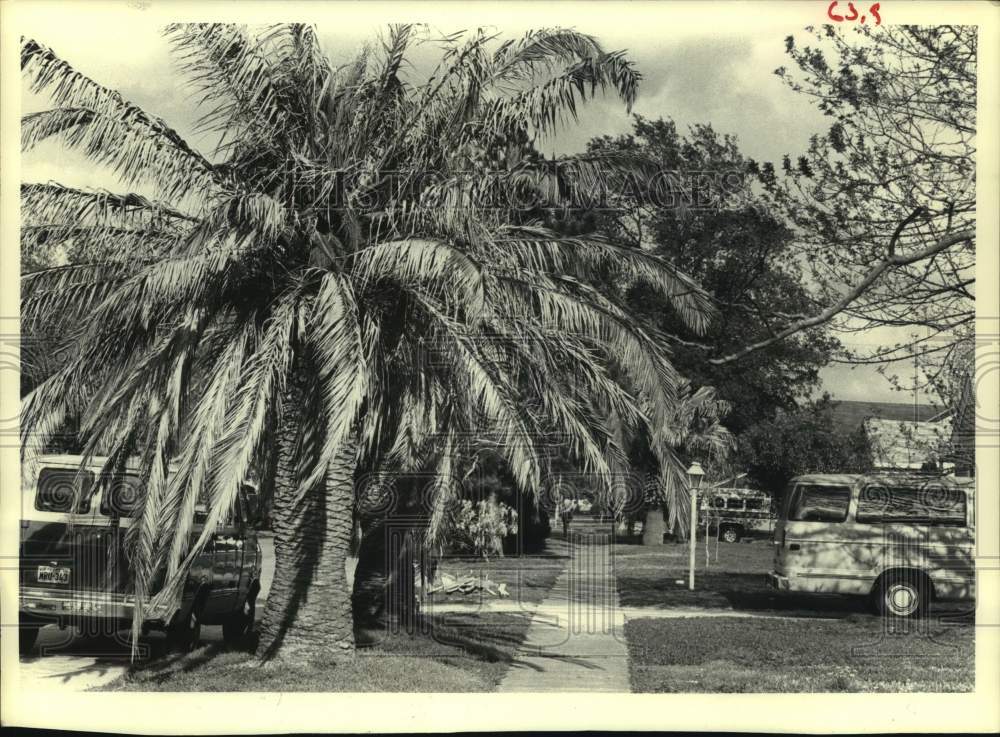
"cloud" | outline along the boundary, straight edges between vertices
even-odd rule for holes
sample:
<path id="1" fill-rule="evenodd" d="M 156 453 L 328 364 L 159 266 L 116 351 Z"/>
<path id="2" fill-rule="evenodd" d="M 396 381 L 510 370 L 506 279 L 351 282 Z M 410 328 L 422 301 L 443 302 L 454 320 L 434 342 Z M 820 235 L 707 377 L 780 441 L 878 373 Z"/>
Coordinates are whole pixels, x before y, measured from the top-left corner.
<path id="1" fill-rule="evenodd" d="M 811 135 L 826 129 L 827 123 L 811 102 L 790 90 L 772 72 L 785 61 L 783 39 L 790 29 L 776 29 L 767 33 L 740 35 L 703 34 L 671 40 L 633 39 L 628 52 L 644 75 L 634 112 L 650 118 L 672 118 L 684 129 L 697 123 L 710 123 L 718 132 L 736 135 L 745 154 L 760 160 L 777 161 L 786 153 L 794 156 L 804 150 Z M 565 152 L 580 149 L 590 137 L 604 133 L 616 134 L 630 130 L 631 122 L 620 103 L 606 99 L 592 102 L 581 116 L 581 125 L 561 135 L 558 148 Z"/>

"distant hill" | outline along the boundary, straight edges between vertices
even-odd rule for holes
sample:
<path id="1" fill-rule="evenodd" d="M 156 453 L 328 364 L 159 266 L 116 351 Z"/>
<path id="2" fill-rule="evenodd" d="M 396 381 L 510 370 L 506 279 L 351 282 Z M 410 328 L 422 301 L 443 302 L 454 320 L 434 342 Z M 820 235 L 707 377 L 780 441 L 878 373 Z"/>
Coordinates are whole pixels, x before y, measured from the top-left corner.
<path id="1" fill-rule="evenodd" d="M 843 400 L 833 402 L 832 413 L 833 419 L 838 430 L 847 433 L 857 430 L 867 418 L 874 417 L 886 420 L 911 421 L 928 421 L 937 418 L 947 412 L 942 407 L 929 404 L 898 403 Z"/>

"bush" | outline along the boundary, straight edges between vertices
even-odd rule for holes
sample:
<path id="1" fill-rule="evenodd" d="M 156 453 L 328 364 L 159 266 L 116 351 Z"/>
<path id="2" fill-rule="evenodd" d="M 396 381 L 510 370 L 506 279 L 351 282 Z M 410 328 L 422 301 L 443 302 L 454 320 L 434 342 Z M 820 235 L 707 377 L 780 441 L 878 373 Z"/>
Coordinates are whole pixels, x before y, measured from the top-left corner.
<path id="1" fill-rule="evenodd" d="M 488 559 L 492 555 L 504 555 L 504 539 L 517 532 L 518 514 L 511 506 L 492 498 L 475 502 L 463 499 L 456 503 L 451 513 L 449 538 L 455 551 L 471 553 Z"/>
<path id="2" fill-rule="evenodd" d="M 477 472 L 467 483 L 465 492 L 471 499 L 495 499 L 516 511 L 518 524 L 502 539 L 503 554 L 512 555 L 523 553 L 534 554 L 543 550 L 551 530 L 548 512 L 539 505 L 532 495 L 526 494 L 519 489 L 505 461 L 494 454 L 484 454 L 479 457 Z"/>

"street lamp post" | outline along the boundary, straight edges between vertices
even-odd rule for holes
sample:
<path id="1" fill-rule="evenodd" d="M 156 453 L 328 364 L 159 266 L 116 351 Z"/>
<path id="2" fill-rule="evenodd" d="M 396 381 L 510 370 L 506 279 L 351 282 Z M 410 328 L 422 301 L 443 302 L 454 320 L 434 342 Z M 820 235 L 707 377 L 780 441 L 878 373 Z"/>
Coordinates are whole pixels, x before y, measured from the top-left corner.
<path id="1" fill-rule="evenodd" d="M 697 517 L 698 513 L 697 506 L 697 492 L 705 472 L 699 462 L 694 462 L 687 470 L 690 494 L 690 517 L 689 540 L 689 589 L 693 591 L 695 586 L 695 568 Z"/>

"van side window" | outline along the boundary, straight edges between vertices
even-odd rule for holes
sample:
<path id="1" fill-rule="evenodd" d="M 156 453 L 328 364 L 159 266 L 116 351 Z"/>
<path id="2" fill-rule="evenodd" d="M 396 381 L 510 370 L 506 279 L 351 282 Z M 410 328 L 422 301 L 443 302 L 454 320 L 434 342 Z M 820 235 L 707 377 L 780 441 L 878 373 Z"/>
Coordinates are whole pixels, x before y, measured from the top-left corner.
<path id="1" fill-rule="evenodd" d="M 744 505 L 743 499 L 738 498 L 730 498 L 726 500 L 726 510 L 742 510 Z"/>
<path id="2" fill-rule="evenodd" d="M 752 511 L 758 511 L 763 509 L 763 499 L 746 499 L 746 509 Z"/>
<path id="3" fill-rule="evenodd" d="M 859 523 L 901 523 L 931 525 L 964 526 L 966 522 L 966 494 L 961 490 L 935 485 L 908 487 L 871 485 L 864 488 L 860 494 L 856 518 Z"/>
<path id="4" fill-rule="evenodd" d="M 114 474 L 106 485 L 102 494 L 101 505 L 101 513 L 108 516 L 129 518 L 135 516 L 139 511 L 141 492 L 141 480 L 137 474 Z"/>
<path id="5" fill-rule="evenodd" d="M 77 492 L 82 492 L 75 513 L 80 514 L 89 513 L 93 489 L 94 475 L 88 471 L 80 473 L 75 469 L 63 468 L 42 468 L 39 473 L 35 501 L 35 509 L 39 511 L 54 512 L 69 512 L 74 497 Z"/>
<path id="6" fill-rule="evenodd" d="M 794 490 L 790 505 L 788 519 L 794 521 L 808 521 L 841 522 L 846 520 L 850 498 L 851 490 L 848 486 L 808 485 L 799 484 Z"/>

